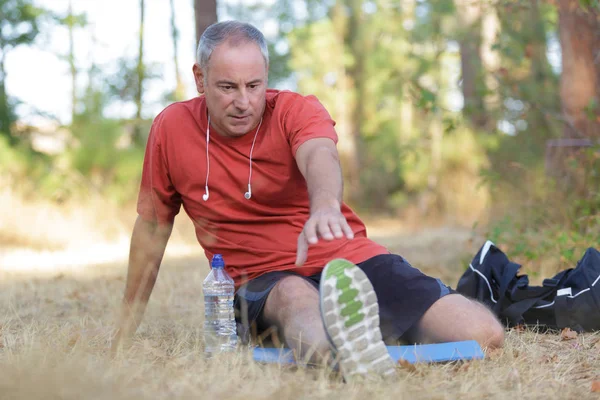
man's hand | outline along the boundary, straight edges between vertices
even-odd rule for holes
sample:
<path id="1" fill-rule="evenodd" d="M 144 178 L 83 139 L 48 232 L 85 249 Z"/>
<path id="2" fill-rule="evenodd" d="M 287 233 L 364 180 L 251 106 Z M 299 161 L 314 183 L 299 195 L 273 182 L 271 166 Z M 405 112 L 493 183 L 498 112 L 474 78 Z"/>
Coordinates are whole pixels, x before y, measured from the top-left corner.
<path id="1" fill-rule="evenodd" d="M 130 306 L 122 305 L 121 313 L 117 327 L 111 338 L 111 349 L 110 353 L 112 357 L 115 357 L 121 349 L 129 347 L 131 341 L 139 323 L 134 320 L 133 313 L 128 313 Z"/>
<path id="2" fill-rule="evenodd" d="M 306 180 L 308 189 L 310 208 L 310 216 L 298 238 L 296 265 L 300 266 L 305 263 L 309 246 L 318 243 L 319 238 L 329 241 L 346 237 L 351 240 L 354 236 L 353 232 L 341 211 L 343 184 L 341 169 L 335 142 L 329 138 L 314 138 L 306 141 L 297 149 L 296 158 L 298 168 Z"/>
<path id="3" fill-rule="evenodd" d="M 354 235 L 352 230 L 341 211 L 336 208 L 330 207 L 318 210 L 312 213 L 298 238 L 296 265 L 299 266 L 303 265 L 307 258 L 308 249 L 309 245 L 313 245 L 318 243 L 319 238 L 329 241 L 342 238 L 353 239 Z"/>
<path id="4" fill-rule="evenodd" d="M 129 261 L 125 290 L 121 307 L 121 312 L 116 331 L 116 335 L 112 342 L 111 351 L 114 355 L 123 343 L 129 341 L 138 328 L 156 281 L 163 255 L 172 230 L 172 224 L 164 224 L 160 225 L 154 222 L 145 221 L 138 216 L 134 227 L 131 242 Z"/>

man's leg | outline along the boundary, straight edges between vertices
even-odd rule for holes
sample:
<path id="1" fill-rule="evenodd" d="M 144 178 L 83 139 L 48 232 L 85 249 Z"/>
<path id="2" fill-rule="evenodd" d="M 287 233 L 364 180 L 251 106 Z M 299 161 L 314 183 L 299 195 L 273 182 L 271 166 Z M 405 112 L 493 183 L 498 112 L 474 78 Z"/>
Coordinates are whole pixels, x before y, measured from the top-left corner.
<path id="1" fill-rule="evenodd" d="M 405 338 L 411 342 L 420 343 L 435 343 L 468 340 L 475 340 L 484 348 L 492 349 L 502 347 L 504 339 L 504 329 L 493 313 L 483 305 L 458 294 L 449 294 L 436 301 L 425 313 L 415 326 L 406 333 Z"/>
<path id="2" fill-rule="evenodd" d="M 392 340 L 401 338 L 413 343 L 435 343 L 468 340 L 476 340 L 483 347 L 494 348 L 503 346 L 504 329 L 491 311 L 481 304 L 453 292 L 438 280 L 428 276 L 412 266 L 402 257 L 392 254 L 384 254 L 358 264 L 371 281 L 377 295 L 380 311 L 383 336 Z"/>
<path id="3" fill-rule="evenodd" d="M 268 325 L 276 326 L 282 334 L 287 346 L 296 351 L 298 359 L 319 363 L 329 357 L 330 348 L 322 322 L 319 305 L 319 292 L 308 280 L 295 276 L 287 276 L 278 281 L 268 295 L 263 311 L 262 319 Z"/>

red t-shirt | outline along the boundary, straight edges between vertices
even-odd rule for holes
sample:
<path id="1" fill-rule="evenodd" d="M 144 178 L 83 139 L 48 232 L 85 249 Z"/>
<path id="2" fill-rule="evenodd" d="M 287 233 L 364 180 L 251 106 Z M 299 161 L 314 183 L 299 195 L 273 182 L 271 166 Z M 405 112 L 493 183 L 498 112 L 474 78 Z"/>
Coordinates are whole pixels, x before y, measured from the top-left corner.
<path id="1" fill-rule="evenodd" d="M 244 198 L 248 183 L 251 147 L 255 130 L 239 138 L 222 137 L 211 126 L 209 147 L 210 167 L 208 183 L 210 196 L 207 202 L 203 201 L 207 168 L 206 150 L 207 112 L 205 98 L 201 96 L 188 101 L 172 104 L 160 113 L 153 122 L 148 141 L 138 202 L 138 213 L 143 219 L 172 224 L 182 205 L 195 226 L 196 236 L 209 260 L 216 253 L 223 254 L 227 271 L 235 281 L 237 288 L 246 279 L 251 279 L 270 271 L 290 270 L 306 276 L 320 272 L 328 261 L 341 257 L 356 263 L 389 251 L 367 238 L 365 225 L 347 205 L 342 204 L 342 211 L 355 235 L 355 239 L 320 240 L 318 244 L 309 246 L 307 262 L 301 267 L 295 266 L 297 240 L 309 215 L 309 199 L 305 180 L 298 168 L 294 156 L 299 145 L 312 138 L 329 138 L 337 142 L 334 122 L 327 111 L 313 95 L 305 97 L 293 92 L 268 90 L 263 121 L 257 136 L 252 156 L 252 197 L 248 200 Z"/>

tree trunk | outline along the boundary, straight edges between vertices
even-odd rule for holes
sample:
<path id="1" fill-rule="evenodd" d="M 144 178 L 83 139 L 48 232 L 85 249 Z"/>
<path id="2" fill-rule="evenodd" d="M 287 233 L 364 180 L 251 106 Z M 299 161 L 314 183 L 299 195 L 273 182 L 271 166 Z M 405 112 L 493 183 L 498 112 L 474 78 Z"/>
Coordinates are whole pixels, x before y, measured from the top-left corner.
<path id="1" fill-rule="evenodd" d="M 362 150 L 357 148 L 357 144 L 355 138 L 355 133 L 353 113 L 353 106 L 344 100 L 352 97 L 352 93 L 354 90 L 353 82 L 348 78 L 348 71 L 341 63 L 342 67 L 339 73 L 341 77 L 340 82 L 341 93 L 336 104 L 336 113 L 339 123 L 336 128 L 340 137 L 338 145 L 346 185 L 345 192 L 349 201 L 354 203 L 359 201 L 360 185 L 360 156 L 357 154 Z M 337 0 L 331 11 L 331 18 L 335 35 L 340 44 L 341 49 L 345 46 L 347 27 L 347 17 L 345 13 L 345 2 L 342 0 Z"/>
<path id="2" fill-rule="evenodd" d="M 197 45 L 202 34 L 207 27 L 218 21 L 217 16 L 217 5 L 216 0 L 194 0 L 195 19 L 196 31 L 196 43 Z"/>
<path id="3" fill-rule="evenodd" d="M 568 138 L 600 138 L 600 53 L 600 25 L 598 12 L 585 12 L 576 0 L 559 0 L 559 29 L 562 52 L 562 72 L 560 88 L 560 96 L 562 104 L 563 115 L 566 121 L 564 136 Z"/>
<path id="4" fill-rule="evenodd" d="M 481 28 L 482 5 L 479 1 L 467 0 L 456 0 L 457 13 L 462 29 L 459 39 L 462 77 L 462 90 L 464 101 L 463 113 L 471 122 L 476 128 L 485 128 L 488 124 L 484 106 L 483 95 L 485 92 L 485 83 L 483 80 L 483 71 L 480 50 L 482 41 Z"/>
<path id="5" fill-rule="evenodd" d="M 365 48 L 365 43 L 366 37 L 362 33 L 361 25 L 363 14 L 361 0 L 349 0 L 347 7 L 350 12 L 347 22 L 346 34 L 345 41 L 353 56 L 354 60 L 353 64 L 347 69 L 347 73 L 353 92 L 351 99 L 351 105 L 349 110 L 350 122 L 349 130 L 352 136 L 355 147 L 355 162 L 354 167 L 358 175 L 359 180 L 354 182 L 353 189 L 350 193 L 350 198 L 355 202 L 361 205 L 367 205 L 367 194 L 374 200 L 380 199 L 379 195 L 364 187 L 361 181 L 361 175 L 360 171 L 364 171 L 364 167 L 367 162 L 368 152 L 363 139 L 361 130 L 365 112 L 363 100 L 365 97 L 365 72 L 367 57 L 364 56 L 368 53 Z M 347 12 L 342 9 L 339 12 Z"/>
<path id="6" fill-rule="evenodd" d="M 496 124 L 496 115 L 501 106 L 501 100 L 499 94 L 499 83 L 495 75 L 500 66 L 500 53 L 492 48 L 495 43 L 500 32 L 500 22 L 495 4 L 486 3 L 482 11 L 482 17 L 481 30 L 482 38 L 480 52 L 481 52 L 482 68 L 484 76 L 484 82 L 487 92 L 483 99 L 483 105 L 488 116 L 487 119 L 488 127 L 493 128 Z"/>
<path id="7" fill-rule="evenodd" d="M 143 60 L 144 36 L 145 8 L 145 0 L 140 0 L 140 20 L 139 43 L 137 70 L 137 89 L 135 97 L 136 109 L 136 115 L 135 119 L 133 140 L 135 144 L 142 146 L 144 143 L 141 124 L 142 118 L 143 96 L 143 85 L 145 77 L 145 69 Z"/>
<path id="8" fill-rule="evenodd" d="M 72 0 L 70 0 L 68 6 L 68 26 L 69 44 L 69 48 L 68 61 L 70 70 L 71 78 L 72 89 L 71 98 L 71 124 L 75 121 L 76 114 L 77 100 L 77 71 L 75 63 L 74 36 L 75 23 L 74 18 L 72 6 Z"/>
<path id="9" fill-rule="evenodd" d="M 530 75 L 528 87 L 522 91 L 534 107 L 528 111 L 525 119 L 530 127 L 537 127 L 536 131 L 526 138 L 535 154 L 538 154 L 547 139 L 556 135 L 555 130 L 545 112 L 556 109 L 557 105 L 554 74 L 547 57 L 547 28 L 541 5 L 544 0 L 533 0 L 525 17 L 528 24 L 524 38 L 526 40 L 525 57 L 530 60 Z"/>
<path id="10" fill-rule="evenodd" d="M 564 192 L 575 194 L 580 199 L 591 199 L 599 189 L 597 178 L 593 178 L 597 170 L 597 148 L 600 137 L 600 23 L 598 11 L 582 9 L 577 0 L 558 0 L 559 30 L 562 53 L 562 70 L 560 86 L 560 96 L 565 124 L 562 139 L 548 141 L 546 153 L 546 167 L 550 175 L 558 179 Z"/>
<path id="11" fill-rule="evenodd" d="M 176 25 L 175 20 L 175 7 L 174 0 L 170 0 L 171 16 L 171 33 L 173 44 L 173 57 L 175 71 L 176 87 L 174 93 L 174 99 L 177 101 L 183 100 L 185 92 L 181 76 L 179 67 L 178 50 L 178 44 L 179 32 Z"/>
<path id="12" fill-rule="evenodd" d="M 6 77 L 5 68 L 4 49 L 0 49 L 0 135 L 8 137 L 9 141 L 11 145 L 15 144 L 16 140 L 11 134 L 10 130 L 12 122 L 10 105 L 9 105 L 7 92 L 6 91 L 5 81 Z"/>

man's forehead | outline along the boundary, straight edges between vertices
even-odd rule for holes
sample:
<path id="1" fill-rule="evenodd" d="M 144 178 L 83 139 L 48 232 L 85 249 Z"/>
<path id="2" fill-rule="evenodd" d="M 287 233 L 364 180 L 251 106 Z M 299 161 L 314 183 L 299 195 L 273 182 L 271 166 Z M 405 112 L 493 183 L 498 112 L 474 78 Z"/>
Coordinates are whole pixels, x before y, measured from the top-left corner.
<path id="1" fill-rule="evenodd" d="M 209 59 L 209 65 L 225 62 L 237 64 L 238 63 L 256 63 L 260 66 L 265 66 L 265 60 L 259 46 L 255 43 L 249 40 L 243 41 L 236 41 L 228 40 L 215 48 Z"/>
<path id="2" fill-rule="evenodd" d="M 220 45 L 214 50 L 208 63 L 208 73 L 212 81 L 222 81 L 220 80 L 238 81 L 242 80 L 247 83 L 247 82 L 264 79 L 267 72 L 266 64 L 260 49 L 255 43 L 248 42 L 235 46 L 227 45 L 227 42 Z"/>

